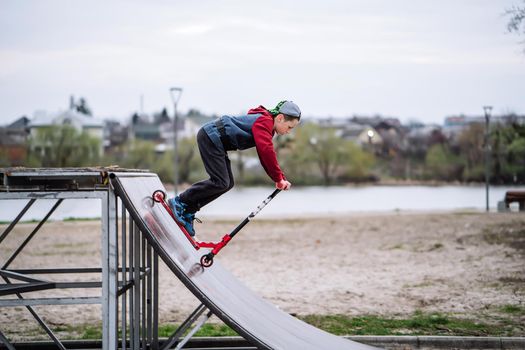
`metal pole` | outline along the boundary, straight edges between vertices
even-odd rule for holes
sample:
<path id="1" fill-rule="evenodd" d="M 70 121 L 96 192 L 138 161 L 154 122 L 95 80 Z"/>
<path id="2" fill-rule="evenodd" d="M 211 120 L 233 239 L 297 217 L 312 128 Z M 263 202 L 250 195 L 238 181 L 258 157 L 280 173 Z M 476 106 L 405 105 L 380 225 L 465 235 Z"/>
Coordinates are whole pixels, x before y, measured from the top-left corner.
<path id="1" fill-rule="evenodd" d="M 178 124 L 178 119 L 177 106 L 179 101 L 182 94 L 182 88 L 175 87 L 170 88 L 170 93 L 174 106 L 174 187 L 175 195 L 177 195 L 178 179 L 178 132 L 177 128 Z M 177 96 L 174 96 L 174 93 L 177 93 Z"/>
<path id="2" fill-rule="evenodd" d="M 492 106 L 484 106 L 485 122 L 485 174 L 486 196 L 486 212 L 489 212 L 489 189 L 490 157 L 489 131 L 490 118 L 492 109 Z"/>

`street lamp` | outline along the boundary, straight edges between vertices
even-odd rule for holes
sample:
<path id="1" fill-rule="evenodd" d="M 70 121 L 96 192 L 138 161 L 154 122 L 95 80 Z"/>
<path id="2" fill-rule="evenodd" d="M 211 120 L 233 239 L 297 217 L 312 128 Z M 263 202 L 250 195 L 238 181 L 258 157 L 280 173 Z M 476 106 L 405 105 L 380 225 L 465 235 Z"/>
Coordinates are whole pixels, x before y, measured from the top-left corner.
<path id="1" fill-rule="evenodd" d="M 485 145 L 485 174 L 486 196 L 486 212 L 489 212 L 489 181 L 490 163 L 489 165 L 490 159 L 490 155 L 489 132 L 489 126 L 492 108 L 492 106 L 484 106 L 485 124 L 485 141 L 484 139 Z"/>
<path id="2" fill-rule="evenodd" d="M 178 124 L 178 119 L 177 106 L 179 101 L 182 94 L 182 88 L 178 87 L 170 87 L 170 95 L 174 105 L 174 127 L 173 125 L 174 131 L 174 187 L 175 195 L 177 195 L 178 179 L 178 132 L 177 128 Z"/>
<path id="3" fill-rule="evenodd" d="M 374 137 L 374 131 L 370 129 L 367 132 L 368 140 L 368 142 L 371 146 L 372 142 L 372 138 Z"/>

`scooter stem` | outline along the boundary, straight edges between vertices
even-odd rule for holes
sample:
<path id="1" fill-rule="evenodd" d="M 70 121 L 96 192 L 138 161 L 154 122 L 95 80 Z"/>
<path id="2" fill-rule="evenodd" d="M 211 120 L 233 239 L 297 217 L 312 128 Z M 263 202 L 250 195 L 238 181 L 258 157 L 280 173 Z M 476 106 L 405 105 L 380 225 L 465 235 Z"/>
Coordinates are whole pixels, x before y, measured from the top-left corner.
<path id="1" fill-rule="evenodd" d="M 252 218 L 253 218 L 282 190 L 279 189 L 275 189 L 273 193 L 266 198 L 255 210 L 250 213 L 250 215 L 243 220 L 229 235 L 232 239 Z"/>

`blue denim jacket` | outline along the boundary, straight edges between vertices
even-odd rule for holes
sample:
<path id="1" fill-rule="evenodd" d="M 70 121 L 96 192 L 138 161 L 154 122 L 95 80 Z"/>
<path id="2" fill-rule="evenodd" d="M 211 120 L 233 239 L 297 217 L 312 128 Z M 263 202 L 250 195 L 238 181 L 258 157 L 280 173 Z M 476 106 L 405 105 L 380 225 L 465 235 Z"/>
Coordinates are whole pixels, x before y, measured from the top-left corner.
<path id="1" fill-rule="evenodd" d="M 257 118 L 261 117 L 261 114 L 250 114 L 248 115 L 234 117 L 228 116 L 224 116 L 220 118 L 224 124 L 225 130 L 231 144 L 235 149 L 242 150 L 254 147 L 255 143 L 253 134 L 252 127 Z M 216 124 L 216 120 L 207 123 L 202 127 L 215 145 L 220 149 L 224 148 L 220 139 L 220 135 Z"/>

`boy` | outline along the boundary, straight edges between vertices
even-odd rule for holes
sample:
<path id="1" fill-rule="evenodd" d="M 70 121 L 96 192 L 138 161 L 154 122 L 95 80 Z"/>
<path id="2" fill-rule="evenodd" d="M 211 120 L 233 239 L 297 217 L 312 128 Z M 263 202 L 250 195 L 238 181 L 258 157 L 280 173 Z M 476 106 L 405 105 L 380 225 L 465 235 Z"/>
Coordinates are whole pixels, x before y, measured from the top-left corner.
<path id="1" fill-rule="evenodd" d="M 300 121 L 301 111 L 295 103 L 286 100 L 281 102 L 271 111 L 262 106 L 249 110 L 247 115 L 238 117 L 224 116 L 215 121 L 206 123 L 197 134 L 197 141 L 201 157 L 206 171 L 211 178 L 196 183 L 178 196 L 168 201 L 178 221 L 183 224 L 190 235 L 194 237 L 195 233 L 193 225 L 195 214 L 201 208 L 231 189 L 234 185 L 234 180 L 227 152 L 234 150 L 244 150 L 255 146 L 261 163 L 268 176 L 274 181 L 277 188 L 283 190 L 287 190 L 291 187 L 291 183 L 287 181 L 278 163 L 272 140 L 274 134 L 283 135 L 288 134 Z"/>

